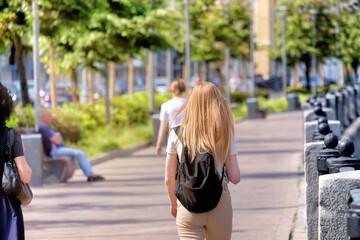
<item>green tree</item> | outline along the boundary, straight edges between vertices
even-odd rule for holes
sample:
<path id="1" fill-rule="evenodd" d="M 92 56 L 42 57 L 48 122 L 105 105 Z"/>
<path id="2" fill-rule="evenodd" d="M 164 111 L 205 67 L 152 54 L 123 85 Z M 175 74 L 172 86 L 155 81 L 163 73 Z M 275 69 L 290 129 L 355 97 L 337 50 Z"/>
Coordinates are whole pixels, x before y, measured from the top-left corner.
<path id="1" fill-rule="evenodd" d="M 30 6 L 29 1 L 13 0 L 0 0 L 0 47 L 3 53 L 9 45 L 12 45 L 12 49 L 16 52 L 15 53 L 16 62 L 18 70 L 18 75 L 21 87 L 21 98 L 22 106 L 25 106 L 30 103 L 30 100 L 28 92 L 26 73 L 24 64 L 23 53 L 26 46 L 24 43 L 25 36 L 29 31 L 29 17 L 31 10 Z"/>
<path id="2" fill-rule="evenodd" d="M 360 59 L 360 14 L 357 12 L 350 11 L 346 9 L 341 13 L 340 26 L 340 54 L 342 59 L 345 63 L 349 63 L 355 73 L 355 76 L 357 76 L 357 67 L 359 63 Z M 351 76 L 349 69 L 347 67 L 347 78 L 350 82 Z"/>
<path id="3" fill-rule="evenodd" d="M 247 1 L 235 0 L 230 4 L 229 18 L 230 30 L 227 34 L 226 45 L 230 47 L 230 52 L 232 57 L 246 60 L 250 60 L 250 49 L 249 45 L 250 41 L 250 24 L 249 7 Z"/>
<path id="4" fill-rule="evenodd" d="M 208 80 L 209 68 L 209 63 L 214 62 L 220 62 L 224 61 L 224 52 L 226 47 L 230 48 L 231 56 L 244 59 L 249 59 L 249 17 L 247 13 L 247 4 L 243 1 L 236 0 L 230 2 L 229 13 L 228 20 L 225 5 L 219 5 L 217 1 L 213 0 L 197 0 L 199 1 L 194 1 L 189 4 L 190 16 L 191 52 L 191 61 L 205 61 L 205 75 Z M 175 47 L 180 53 L 184 54 L 184 21 L 182 21 L 177 24 L 180 31 L 176 32 L 173 38 L 176 40 Z M 217 64 L 217 71 L 220 72 L 221 64 Z M 222 79 L 223 85 L 225 79 Z"/>
<path id="5" fill-rule="evenodd" d="M 92 0 L 86 1 L 76 4 L 70 0 L 39 0 L 40 16 L 40 20 L 41 48 L 44 52 L 42 60 L 44 62 L 50 64 L 56 59 L 56 68 L 64 75 L 69 75 L 72 83 L 72 95 L 75 102 L 78 102 L 77 78 L 76 73 L 77 67 L 85 62 L 85 53 L 77 48 L 79 40 L 80 41 L 87 36 L 90 42 L 93 37 L 88 35 L 88 26 L 92 19 L 91 18 L 94 11 L 101 11 L 103 7 L 102 1 Z M 55 88 L 54 83 L 52 83 L 52 88 Z M 49 54 L 53 51 L 53 55 Z M 54 90 L 51 94 L 55 94 Z"/>
<path id="6" fill-rule="evenodd" d="M 112 62 L 121 63 L 125 61 L 128 56 L 140 53 L 142 49 L 148 49 L 157 50 L 171 46 L 162 30 L 164 22 L 171 20 L 170 16 L 167 11 L 163 10 L 164 1 L 130 0 L 118 1 L 114 0 L 102 1 L 97 0 L 87 1 L 83 1 L 85 4 L 74 4 L 68 0 L 54 1 L 56 0 L 44 0 L 43 10 L 44 12 L 43 16 L 47 17 L 47 12 L 53 12 L 59 17 L 46 20 L 54 22 L 55 26 L 59 26 L 57 33 L 58 39 L 54 40 L 52 35 L 48 34 L 49 38 L 54 44 L 57 57 L 57 66 L 60 71 L 70 75 L 73 83 L 73 95 L 77 100 L 77 80 L 76 71 L 77 67 L 81 65 L 89 67 L 105 74 L 104 70 L 98 67 L 95 63 L 103 63 Z"/>
<path id="7" fill-rule="evenodd" d="M 286 49 L 288 64 L 292 66 L 300 61 L 304 62 L 306 67 L 305 71 L 307 82 L 307 88 L 310 89 L 310 83 L 311 55 L 315 52 L 318 62 L 323 63 L 327 57 L 335 56 L 336 37 L 335 32 L 335 26 L 336 22 L 327 11 L 330 4 L 328 1 L 319 1 L 301 0 L 299 1 L 282 1 L 278 3 L 278 6 L 287 6 L 286 17 Z M 282 19 L 278 16 L 275 27 L 277 40 L 271 54 L 275 59 L 280 60 L 282 52 L 281 31 L 281 23 Z M 312 17 L 310 13 L 310 9 L 315 9 L 317 12 L 315 26 L 316 32 L 312 32 Z M 316 42 L 315 48 L 313 45 L 313 38 L 315 38 Z"/>

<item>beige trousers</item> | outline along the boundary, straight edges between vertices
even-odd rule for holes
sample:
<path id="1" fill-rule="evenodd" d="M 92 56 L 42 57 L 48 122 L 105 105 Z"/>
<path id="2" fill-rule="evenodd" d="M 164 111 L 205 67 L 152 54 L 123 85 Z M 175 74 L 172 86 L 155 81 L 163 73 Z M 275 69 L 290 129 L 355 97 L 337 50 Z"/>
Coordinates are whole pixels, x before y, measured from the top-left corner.
<path id="1" fill-rule="evenodd" d="M 219 202 L 216 208 L 208 212 L 202 213 L 194 213 L 189 211 L 178 201 L 176 222 L 179 236 L 181 240 L 205 240 L 205 236 L 207 240 L 231 240 L 232 224 L 232 208 L 230 192 L 229 192 L 227 184 L 223 184 L 223 192 Z"/>

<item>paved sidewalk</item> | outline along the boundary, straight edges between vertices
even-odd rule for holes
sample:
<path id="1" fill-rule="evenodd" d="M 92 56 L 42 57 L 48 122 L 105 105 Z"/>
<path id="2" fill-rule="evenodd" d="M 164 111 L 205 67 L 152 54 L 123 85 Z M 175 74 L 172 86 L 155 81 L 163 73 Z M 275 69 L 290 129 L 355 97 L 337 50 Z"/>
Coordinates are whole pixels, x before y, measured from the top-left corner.
<path id="1" fill-rule="evenodd" d="M 42 187 L 33 188 L 35 198 L 30 206 L 23 208 L 27 239 L 84 239 L 88 240 L 99 239 L 173 240 L 178 239 L 176 229 L 175 221 L 171 216 L 169 210 L 169 203 L 163 181 L 165 157 L 156 157 L 154 147 L 147 147 L 128 156 L 122 157 L 116 157 L 93 166 L 96 172 L 105 176 L 107 180 L 103 182 L 87 183 L 80 169 L 76 170 L 75 176 L 66 184 L 49 185 Z M 303 146 L 302 141 L 302 111 L 269 114 L 266 119 L 244 120 L 236 124 L 236 144 L 239 151 L 238 158 L 242 176 L 242 180 L 238 186 L 230 185 L 234 212 L 233 229 L 233 240 L 263 240 L 272 239 L 287 240 L 295 226 L 297 211 L 299 207 L 299 185 L 302 173 L 301 167 Z"/>

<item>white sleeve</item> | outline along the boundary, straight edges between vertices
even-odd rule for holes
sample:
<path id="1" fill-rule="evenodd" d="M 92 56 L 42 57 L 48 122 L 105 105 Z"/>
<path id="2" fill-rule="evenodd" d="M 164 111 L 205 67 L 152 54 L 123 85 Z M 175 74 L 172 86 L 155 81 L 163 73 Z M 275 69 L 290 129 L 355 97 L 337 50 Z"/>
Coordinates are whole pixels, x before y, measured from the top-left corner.
<path id="1" fill-rule="evenodd" d="M 237 155 L 238 153 L 238 152 L 235 142 L 235 136 L 231 136 L 230 149 L 230 155 Z"/>
<path id="2" fill-rule="evenodd" d="M 166 113 L 166 107 L 163 103 L 161 106 L 161 107 L 159 119 L 161 121 L 167 121 L 167 122 L 169 121 Z"/>
<path id="3" fill-rule="evenodd" d="M 174 130 L 171 130 L 170 134 L 168 138 L 167 149 L 166 147 L 166 152 L 170 154 L 177 154 L 176 142 L 177 138 L 176 134 Z"/>

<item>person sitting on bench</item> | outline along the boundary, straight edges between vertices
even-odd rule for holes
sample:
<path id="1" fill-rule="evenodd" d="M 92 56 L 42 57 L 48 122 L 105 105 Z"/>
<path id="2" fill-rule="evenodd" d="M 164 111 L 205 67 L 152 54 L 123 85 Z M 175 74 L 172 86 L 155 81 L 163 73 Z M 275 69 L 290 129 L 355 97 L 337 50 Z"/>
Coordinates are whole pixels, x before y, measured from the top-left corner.
<path id="1" fill-rule="evenodd" d="M 79 164 L 79 165 L 87 179 L 88 182 L 99 181 L 106 179 L 101 176 L 94 173 L 91 165 L 89 161 L 85 152 L 79 149 L 66 147 L 63 143 L 62 136 L 58 133 L 54 132 L 50 125 L 52 121 L 52 116 L 51 112 L 47 110 L 43 110 L 40 115 L 40 120 L 41 124 L 39 126 L 39 132 L 42 136 L 42 141 L 44 149 L 45 154 L 51 157 L 66 156 L 72 156 L 76 158 Z"/>

